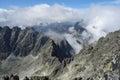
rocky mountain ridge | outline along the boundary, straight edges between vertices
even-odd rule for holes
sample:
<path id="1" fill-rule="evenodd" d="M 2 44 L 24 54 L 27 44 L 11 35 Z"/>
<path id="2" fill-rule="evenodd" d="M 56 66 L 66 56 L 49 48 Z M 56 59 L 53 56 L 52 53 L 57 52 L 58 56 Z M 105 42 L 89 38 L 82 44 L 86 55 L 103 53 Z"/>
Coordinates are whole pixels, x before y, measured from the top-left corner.
<path id="1" fill-rule="evenodd" d="M 9 57 L 5 58 L 6 57 L 2 58 L 2 60 L 0 64 L 0 75 L 7 74 L 17 73 L 20 76 L 21 80 L 26 76 L 32 77 L 33 79 L 37 80 L 41 78 L 41 79 L 47 76 L 50 80 L 119 80 L 120 78 L 120 30 L 113 32 L 109 33 L 106 37 L 102 37 L 97 41 L 82 49 L 79 53 L 74 56 L 68 55 L 70 54 L 72 49 L 68 42 L 65 40 L 59 41 L 55 41 L 51 39 L 48 37 L 43 38 L 39 33 L 34 32 L 34 30 L 28 29 L 27 28 L 28 32 L 24 30 L 16 31 L 20 33 L 19 34 L 15 34 L 19 36 L 19 38 L 13 37 L 11 39 L 11 34 L 6 34 L 12 32 L 10 28 L 6 27 L 4 28 L 6 29 L 0 28 L 1 35 L 0 33 L 1 39 L 0 37 L 1 42 L 0 42 L 5 49 L 5 51 L 2 47 L 0 50 L 1 51 L 0 55 L 4 54 L 2 53 L 8 53 L 4 56 L 8 55 Z M 14 46 L 17 42 L 16 46 L 11 48 L 10 44 L 14 44 Z M 38 37 L 38 36 L 39 34 L 39 38 L 37 38 L 35 42 L 34 41 L 34 37 Z M 24 51 L 21 50 L 25 50 L 26 55 L 23 55 Z M 14 52 L 15 51 L 17 51 L 17 56 Z M 10 57 L 8 54 L 12 54 Z M 11 52 L 13 49 L 13 53 L 11 53 Z M 32 47 L 34 43 L 34 47 Z M 33 36 L 36 35 L 37 33 L 37 36 Z M 40 45 L 37 44 L 40 43 Z M 38 51 L 38 53 L 35 52 Z M 65 54 L 60 54 L 63 53 Z"/>
<path id="2" fill-rule="evenodd" d="M 1 42 L 0 49 L 0 77 L 1 75 L 10 74 L 19 74 L 21 78 L 24 78 L 25 75 L 29 76 L 37 74 L 40 74 L 44 76 L 44 75 L 48 75 L 52 73 L 56 67 L 60 65 L 60 64 L 64 59 L 69 58 L 73 55 L 74 51 L 70 44 L 65 39 L 63 40 L 54 40 L 49 37 L 43 35 L 39 32 L 38 32 L 32 28 L 21 29 L 17 27 L 10 28 L 7 26 L 5 27 L 0 27 L 0 44 Z"/>
<path id="3" fill-rule="evenodd" d="M 66 66 L 66 67 L 59 71 L 63 71 L 62 72 L 57 74 L 55 77 L 55 74 L 53 78 L 56 77 L 56 79 L 55 80 L 59 79 L 61 80 L 65 80 L 63 79 L 68 80 L 120 80 L 120 30 L 118 31 L 113 32 L 109 33 L 106 37 L 101 37 L 98 41 L 91 44 L 86 48 L 82 49 L 79 54 L 75 55 L 73 60 L 69 63 Z"/>
<path id="4" fill-rule="evenodd" d="M 61 61 L 65 58 L 72 56 L 70 52 L 70 50 L 74 50 L 72 48 L 66 40 L 59 40 L 58 43 L 54 43 L 57 41 L 52 40 L 48 37 L 47 36 L 43 36 L 43 35 L 36 31 L 32 28 L 27 28 L 23 30 L 19 29 L 21 28 L 15 27 L 14 26 L 11 30 L 10 28 L 6 26 L 7 27 L 0 28 L 0 55 L 1 55 L 0 57 L 1 61 L 2 59 L 6 59 L 9 55 L 14 54 L 16 56 L 24 57 L 29 55 L 30 54 L 34 55 L 35 56 L 42 51 L 42 49 L 48 41 L 51 41 L 52 44 L 50 45 L 53 46 L 54 50 L 52 53 L 53 53 L 52 56 L 55 56 L 59 58 L 60 61 L 61 59 Z"/>

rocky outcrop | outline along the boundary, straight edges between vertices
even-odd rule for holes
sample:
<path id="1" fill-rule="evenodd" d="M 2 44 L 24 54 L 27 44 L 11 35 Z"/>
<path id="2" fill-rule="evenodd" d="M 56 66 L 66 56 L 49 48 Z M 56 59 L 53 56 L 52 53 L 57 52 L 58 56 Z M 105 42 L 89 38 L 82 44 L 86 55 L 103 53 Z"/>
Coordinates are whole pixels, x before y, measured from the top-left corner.
<path id="1" fill-rule="evenodd" d="M 40 79 L 57 80 L 119 80 L 120 78 L 120 30 L 115 32 L 110 33 L 105 37 L 100 38 L 99 40 L 91 44 L 87 47 L 82 49 L 79 54 L 78 54 L 74 56 L 71 55 L 72 48 L 66 40 L 53 40 L 48 37 L 44 36 L 37 32 L 33 29 L 28 29 L 22 30 L 16 27 L 16 28 L 11 29 L 7 27 L 3 27 L 5 28 L 0 28 L 0 44 L 1 42 L 0 49 L 0 56 L 2 60 L 6 59 L 5 61 L 1 61 L 0 69 L 0 73 L 8 73 L 8 74 L 17 72 L 20 76 L 20 78 L 27 76 L 32 76 L 33 80 L 36 79 L 36 80 Z M 10 60 L 10 56 L 8 56 L 12 54 L 16 57 L 14 59 L 12 56 L 12 60 Z M 18 56 L 19 57 L 21 58 L 19 60 Z"/>
<path id="2" fill-rule="evenodd" d="M 0 28 L 0 45 L 1 43 L 0 48 L 0 59 L 3 60 L 1 59 L 6 59 L 9 55 L 14 54 L 16 56 L 24 57 L 29 55 L 30 54 L 34 55 L 35 56 L 39 53 L 40 53 L 43 47 L 47 42 L 49 39 L 50 41 L 50 38 L 45 36 L 41 36 L 43 35 L 41 34 L 33 29 L 34 28 L 28 28 L 21 30 L 21 29 L 17 27 L 13 27 L 11 30 L 10 28 L 6 26 L 7 27 Z M 70 49 L 71 51 L 72 49 L 72 48 L 66 40 L 60 40 L 60 42 L 59 43 L 61 44 L 55 43 L 53 39 L 53 45 L 52 45 L 54 48 L 53 53 L 52 51 L 51 55 L 56 57 L 60 59 L 58 60 L 61 60 L 61 62 L 64 58 L 71 57 Z"/>
<path id="3" fill-rule="evenodd" d="M 56 68 L 56 67 L 60 66 L 64 59 L 69 58 L 72 56 L 74 51 L 70 44 L 65 40 L 60 40 L 56 39 L 54 40 L 46 36 L 44 36 L 40 33 L 36 31 L 32 28 L 21 29 L 17 27 L 13 27 L 12 29 L 8 27 L 1 27 L 0 30 L 0 66 L 0 76 L 4 74 L 9 74 L 7 75 L 18 73 L 20 76 L 20 78 L 24 77 L 29 74 L 29 76 L 38 74 L 42 76 L 46 76 L 51 74 Z"/>
<path id="4" fill-rule="evenodd" d="M 100 38 L 98 41 L 91 44 L 86 48 L 82 49 L 80 53 L 76 55 L 75 54 L 74 60 L 73 60 L 69 63 L 68 63 L 64 69 L 63 67 L 60 74 L 58 70 L 58 74 L 56 73 L 58 75 L 54 76 L 57 79 L 64 80 L 62 79 L 69 80 L 78 80 L 82 78 L 82 80 L 119 80 L 120 78 L 120 30 L 115 32 L 110 33 L 105 37 Z"/>

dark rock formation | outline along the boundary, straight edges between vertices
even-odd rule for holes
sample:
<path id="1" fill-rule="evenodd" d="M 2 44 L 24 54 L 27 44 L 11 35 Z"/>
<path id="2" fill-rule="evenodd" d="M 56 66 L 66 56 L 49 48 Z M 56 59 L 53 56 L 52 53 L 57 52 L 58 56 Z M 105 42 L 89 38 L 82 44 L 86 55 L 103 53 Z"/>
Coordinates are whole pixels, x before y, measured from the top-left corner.
<path id="1" fill-rule="evenodd" d="M 83 26 L 84 26 L 82 19 L 80 22 L 76 22 L 74 26 L 76 31 L 80 33 L 80 35 L 83 31 L 87 31 L 86 30 Z"/>
<path id="2" fill-rule="evenodd" d="M 10 41 L 11 33 L 11 29 L 9 27 L 5 26 L 4 28 L 1 28 L 0 33 L 0 59 L 4 59 L 10 55 L 11 50 Z"/>
<path id="3" fill-rule="evenodd" d="M 50 38 L 45 36 L 41 36 L 43 35 L 41 34 L 33 29 L 34 28 L 27 28 L 23 30 L 19 29 L 21 28 L 15 27 L 14 26 L 11 30 L 10 28 L 6 26 L 7 27 L 0 28 L 0 60 L 5 59 L 11 54 L 14 54 L 16 56 L 24 57 L 30 54 L 34 55 L 35 57 L 40 51 L 41 53 L 41 51 L 43 47 L 47 42 Z M 61 62 L 64 58 L 71 57 L 71 53 L 69 52 L 73 49 L 72 48 L 66 40 L 63 40 L 58 43 L 60 43 L 59 46 L 57 42 L 56 44 L 53 39 L 53 43 L 52 41 L 53 45 L 52 46 L 54 47 L 53 51 L 51 55 L 57 57 Z"/>
<path id="4" fill-rule="evenodd" d="M 50 77 L 46 76 L 33 76 L 32 75 L 31 80 L 52 80 L 48 78 Z"/>
<path id="5" fill-rule="evenodd" d="M 2 80 L 19 80 L 19 76 L 17 75 L 13 75 L 13 74 L 9 77 L 8 75 L 4 76 L 3 76 Z"/>

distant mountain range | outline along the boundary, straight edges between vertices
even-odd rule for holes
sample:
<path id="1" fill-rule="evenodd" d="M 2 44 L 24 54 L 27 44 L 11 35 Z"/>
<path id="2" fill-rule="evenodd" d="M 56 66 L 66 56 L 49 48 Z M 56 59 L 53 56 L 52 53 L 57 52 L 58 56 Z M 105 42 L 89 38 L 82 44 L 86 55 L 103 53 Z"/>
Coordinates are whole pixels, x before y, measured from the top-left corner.
<path id="1" fill-rule="evenodd" d="M 42 23 L 38 25 L 32 26 L 31 27 L 35 29 L 37 31 L 43 34 L 44 35 L 55 39 L 55 38 L 59 39 L 58 38 L 60 39 L 63 38 L 61 39 L 65 38 L 71 46 L 75 49 L 75 53 L 77 54 L 80 50 L 81 49 L 84 47 L 85 47 L 90 43 L 88 42 L 92 39 L 93 35 L 85 28 L 86 25 L 82 19 L 81 21 L 75 22 L 63 22 L 59 23 L 57 22 L 48 24 L 46 23 Z M 79 45 L 79 49 L 75 47 L 78 47 Z"/>
<path id="2" fill-rule="evenodd" d="M 21 80 L 26 76 L 32 77 L 36 80 L 47 76 L 50 80 L 112 80 L 119 80 L 120 78 L 120 31 L 112 32 L 110 33 L 105 37 L 100 38 L 99 40 L 93 43 L 89 44 L 89 40 L 92 38 L 92 34 L 86 30 L 83 26 L 86 25 L 81 22 L 78 22 L 74 24 L 66 23 L 59 23 L 43 25 L 43 24 L 36 26 L 29 27 L 24 29 L 22 29 L 18 27 L 9 28 L 8 26 L 2 27 L 0 27 L 0 77 L 2 77 L 2 75 L 6 75 L 17 74 L 20 76 Z M 85 37 L 83 34 L 84 32 L 86 35 Z M 76 53 L 77 48 L 78 49 L 78 53 Z M 59 37 L 63 37 L 64 38 L 59 38 Z M 53 32 L 54 34 L 51 33 Z"/>

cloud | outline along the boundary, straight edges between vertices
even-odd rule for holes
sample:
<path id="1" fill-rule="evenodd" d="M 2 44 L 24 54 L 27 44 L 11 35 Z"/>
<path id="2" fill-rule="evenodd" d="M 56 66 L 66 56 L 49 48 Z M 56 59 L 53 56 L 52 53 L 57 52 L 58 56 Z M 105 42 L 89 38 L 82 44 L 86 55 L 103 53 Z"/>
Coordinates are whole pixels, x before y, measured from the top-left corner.
<path id="1" fill-rule="evenodd" d="M 119 6 L 111 5 L 113 4 L 107 5 L 99 5 L 93 4 L 88 8 L 82 9 L 78 9 L 72 8 L 57 4 L 53 5 L 41 4 L 40 5 L 30 6 L 32 7 L 27 7 L 23 8 L 15 7 L 8 9 L 0 9 L 0 26 L 6 26 L 4 25 L 13 26 L 21 26 L 22 28 L 28 26 L 26 27 L 30 26 L 37 25 L 41 23 L 46 23 L 63 22 L 71 21 L 72 22 L 79 21 L 82 19 L 83 19 L 86 26 L 83 27 L 89 32 L 85 32 L 81 34 L 86 37 L 83 38 L 90 38 L 86 36 L 91 36 L 92 34 L 92 38 L 89 41 L 89 43 L 94 42 L 92 41 L 98 40 L 101 36 L 105 36 L 107 33 L 112 32 L 116 30 L 120 29 L 120 8 Z M 52 31 L 48 31 L 50 32 L 46 35 L 57 37 L 59 38 L 57 39 L 62 39 L 66 38 L 71 45 L 75 48 L 76 52 L 78 52 L 80 48 L 81 48 L 79 44 L 76 43 L 76 38 L 72 35 L 67 33 L 61 34 L 56 33 L 58 32 Z M 74 28 L 69 29 L 69 30 L 71 33 L 76 31 L 73 30 Z M 115 2 L 119 2 L 119 0 L 115 0 Z M 89 33 L 90 35 L 87 34 Z M 58 37 L 59 36 L 61 37 Z"/>
<path id="2" fill-rule="evenodd" d="M 79 51 L 83 48 L 82 45 L 81 45 L 77 42 L 77 38 L 75 37 L 71 34 L 64 34 L 65 38 L 68 42 L 73 48 L 74 49 L 76 54 L 80 52 Z"/>
<path id="3" fill-rule="evenodd" d="M 87 13 L 86 18 L 83 19 L 85 19 L 87 24 L 86 28 L 91 34 L 92 32 L 93 37 L 93 41 L 98 39 L 102 36 L 105 36 L 107 33 L 112 32 L 116 30 L 120 29 L 120 21 L 119 23 L 120 19 L 120 14 L 119 16 L 120 12 L 120 8 L 119 7 L 111 6 L 107 6 L 93 5 L 88 11 L 88 15 Z"/>
<path id="4" fill-rule="evenodd" d="M 0 25 L 9 25 L 14 26 L 12 25 L 26 26 L 30 26 L 42 23 L 43 22 L 49 23 L 54 22 L 58 22 L 71 21 L 75 21 L 76 19 L 79 20 L 81 16 L 79 14 L 81 13 L 76 9 L 71 8 L 67 7 L 64 7 L 66 6 L 56 4 L 51 6 L 46 4 L 41 4 L 39 5 L 34 5 L 36 6 L 22 8 L 14 7 L 10 9 L 0 9 Z"/>
<path id="5" fill-rule="evenodd" d="M 72 8 L 57 4 L 51 6 L 46 4 L 39 4 L 41 5 L 30 6 L 32 7 L 27 7 L 23 8 L 15 7 L 8 9 L 0 9 L 0 26 L 6 26 L 4 25 L 13 26 L 31 26 L 36 25 L 42 23 L 62 22 L 69 21 L 78 21 L 82 19 L 84 19 L 85 22 L 87 26 L 86 27 L 87 30 L 94 34 L 97 33 L 96 36 L 96 38 L 102 36 L 107 32 L 107 33 L 118 29 L 120 28 L 120 21 L 120 7 L 116 6 L 117 7 L 110 5 L 104 6 L 99 5 L 95 5 L 95 4 L 90 6 L 89 8 L 85 9 L 78 9 Z M 119 0 L 115 0 L 117 1 Z"/>
<path id="6" fill-rule="evenodd" d="M 58 42 L 58 38 L 60 40 L 66 39 L 64 40 L 67 40 L 70 45 L 72 46 L 75 51 L 75 53 L 78 53 L 82 48 L 82 47 L 79 43 L 78 44 L 76 40 L 78 39 L 73 35 L 69 33 L 60 33 L 50 30 L 46 32 L 45 35 L 50 37 L 55 40 L 55 38 Z"/>
<path id="7" fill-rule="evenodd" d="M 49 30 L 43 34 L 46 36 L 48 36 L 52 38 L 53 39 L 58 39 L 56 40 L 60 39 L 61 40 L 65 39 L 64 33 L 62 34 L 59 33 L 51 30 Z"/>

